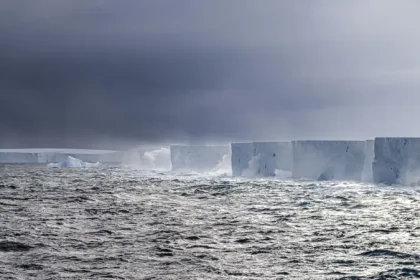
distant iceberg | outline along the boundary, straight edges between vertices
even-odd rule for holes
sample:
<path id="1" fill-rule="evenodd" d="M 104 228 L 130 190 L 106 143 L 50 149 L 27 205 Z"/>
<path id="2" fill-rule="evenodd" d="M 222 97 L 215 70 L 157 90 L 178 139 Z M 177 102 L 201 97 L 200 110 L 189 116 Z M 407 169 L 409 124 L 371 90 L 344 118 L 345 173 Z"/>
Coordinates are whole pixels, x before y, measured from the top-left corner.
<path id="1" fill-rule="evenodd" d="M 68 156 L 76 158 L 86 162 L 101 162 L 118 163 L 122 162 L 124 153 L 123 151 L 102 150 L 74 149 L 53 149 L 0 149 L 0 164 L 19 164 L 26 163 L 24 164 L 45 163 L 58 163 L 64 161 L 66 161 Z"/>
<path id="2" fill-rule="evenodd" d="M 85 162 L 79 159 L 69 156 L 63 161 L 58 163 L 51 163 L 47 165 L 47 167 L 52 168 L 81 168 L 98 167 L 102 165 L 99 162 L 93 163 L 91 163 Z"/>

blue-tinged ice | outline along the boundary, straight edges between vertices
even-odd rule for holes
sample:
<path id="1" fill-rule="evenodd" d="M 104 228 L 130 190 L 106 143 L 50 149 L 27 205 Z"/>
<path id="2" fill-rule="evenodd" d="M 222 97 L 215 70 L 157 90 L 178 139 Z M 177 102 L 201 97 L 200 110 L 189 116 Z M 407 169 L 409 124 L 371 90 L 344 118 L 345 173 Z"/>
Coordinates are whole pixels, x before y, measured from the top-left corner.
<path id="1" fill-rule="evenodd" d="M 361 181 L 365 162 L 365 141 L 293 141 L 293 178 L 306 178 L 316 180 L 350 180 Z"/>
<path id="2" fill-rule="evenodd" d="M 373 171 L 373 179 L 375 183 L 393 184 L 408 185 L 419 184 L 420 180 L 420 138 L 385 137 L 378 138 L 375 138 L 374 149 L 375 156 L 372 167 Z"/>
<path id="3" fill-rule="evenodd" d="M 63 161 L 58 163 L 49 163 L 47 166 L 50 168 L 84 168 L 95 167 L 99 167 L 102 165 L 98 162 L 94 163 L 85 162 L 79 159 L 69 156 Z"/>
<path id="4" fill-rule="evenodd" d="M 290 173 L 292 165 L 292 159 L 291 142 L 255 142 L 251 143 L 231 143 L 232 157 L 232 176 L 257 177 L 273 177 L 279 174 L 284 178 L 286 171 L 289 175 L 285 177 L 290 177 Z"/>

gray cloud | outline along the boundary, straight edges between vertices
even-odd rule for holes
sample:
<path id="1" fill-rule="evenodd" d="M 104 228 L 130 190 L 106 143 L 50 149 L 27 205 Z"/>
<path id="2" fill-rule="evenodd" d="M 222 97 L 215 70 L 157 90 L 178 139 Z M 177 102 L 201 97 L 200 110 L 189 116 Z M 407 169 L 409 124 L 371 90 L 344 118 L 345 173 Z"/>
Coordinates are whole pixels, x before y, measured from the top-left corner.
<path id="1" fill-rule="evenodd" d="M 316 138 L 369 138 L 378 135 L 416 135 L 416 120 L 419 116 L 416 105 L 419 101 L 420 59 L 416 54 L 420 46 L 417 13 L 420 4 L 416 1 L 316 1 L 255 1 L 195 1 L 191 0 L 169 1 L 61 1 L 46 0 L 42 1 L 3 1 L 0 5 L 0 138 L 1 146 L 22 146 L 113 147 L 142 142 L 190 141 L 195 142 Z"/>

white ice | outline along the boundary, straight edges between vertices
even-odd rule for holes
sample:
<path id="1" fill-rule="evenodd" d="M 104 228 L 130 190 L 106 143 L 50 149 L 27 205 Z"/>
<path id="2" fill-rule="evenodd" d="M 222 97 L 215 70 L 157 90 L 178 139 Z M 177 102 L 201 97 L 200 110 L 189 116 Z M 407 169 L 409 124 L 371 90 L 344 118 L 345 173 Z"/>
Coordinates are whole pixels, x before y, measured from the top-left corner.
<path id="1" fill-rule="evenodd" d="M 373 179 L 375 183 L 410 185 L 418 185 L 420 182 L 420 138 L 407 138 L 385 137 L 383 138 L 375 138 L 374 148 L 375 156 L 372 167 L 373 171 Z"/>
<path id="2" fill-rule="evenodd" d="M 232 175 L 235 176 L 245 176 L 244 172 L 246 171 L 248 173 L 253 173 L 253 171 L 249 170 L 249 164 L 252 159 L 254 155 L 254 147 L 253 143 L 231 143 L 231 165 Z"/>
<path id="3" fill-rule="evenodd" d="M 79 159 L 69 156 L 63 161 L 58 163 L 51 163 L 47 165 L 50 168 L 81 168 L 98 167 L 102 165 L 99 162 L 93 163 L 91 163 L 85 162 Z"/>
<path id="4" fill-rule="evenodd" d="M 273 177 L 279 175 L 283 177 L 288 171 L 290 175 L 292 163 L 292 157 L 291 142 L 254 142 L 252 143 L 231 143 L 232 155 L 232 172 L 233 176 L 239 176 L 252 177 L 256 176 L 261 177 Z"/>
<path id="5" fill-rule="evenodd" d="M 68 156 L 78 158 L 84 161 L 94 162 L 98 161 L 105 162 L 120 162 L 122 157 L 120 152 L 105 150 L 72 149 L 0 149 L 0 163 L 47 163 L 60 162 L 66 160 Z"/>
<path id="6" fill-rule="evenodd" d="M 363 169 L 365 164 L 365 141 L 293 141 L 293 178 L 306 178 L 316 180 L 348 180 L 361 181 Z"/>

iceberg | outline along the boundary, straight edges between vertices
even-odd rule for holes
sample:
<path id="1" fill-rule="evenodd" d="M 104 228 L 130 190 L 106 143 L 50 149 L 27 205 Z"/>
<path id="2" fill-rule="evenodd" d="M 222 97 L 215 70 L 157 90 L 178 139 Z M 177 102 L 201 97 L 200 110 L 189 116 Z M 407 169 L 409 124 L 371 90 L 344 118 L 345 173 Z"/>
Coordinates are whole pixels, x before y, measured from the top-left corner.
<path id="1" fill-rule="evenodd" d="M 0 163 L 17 163 L 15 164 L 22 163 L 38 163 L 38 155 L 37 153 L 29 152 L 25 152 L 21 151 L 17 152 L 13 152 L 5 151 L 7 152 L 2 151 L 1 153 L 0 151 Z"/>
<path id="2" fill-rule="evenodd" d="M 232 176 L 243 176 L 243 172 L 249 168 L 249 164 L 252 159 L 254 155 L 254 147 L 253 143 L 231 143 L 231 160 Z"/>
<path id="3" fill-rule="evenodd" d="M 284 174 L 285 171 L 291 171 L 292 167 L 292 151 L 290 142 L 255 142 L 251 143 L 231 143 L 232 157 L 232 176 L 242 176 L 251 177 L 258 176 L 265 177 L 276 176 L 276 174 Z"/>
<path id="4" fill-rule="evenodd" d="M 292 141 L 293 153 L 293 165 L 292 176 L 295 178 L 304 178 L 323 181 L 326 180 L 350 180 L 361 181 L 365 162 L 365 141 Z"/>
<path id="5" fill-rule="evenodd" d="M 374 183 L 382 183 L 391 185 L 394 184 L 406 185 L 419 184 L 420 180 L 420 138 L 381 137 L 379 137 L 374 139 L 374 160 L 372 165 L 373 177 Z"/>
<path id="6" fill-rule="evenodd" d="M 79 159 L 69 156 L 63 161 L 58 163 L 51 163 L 47 165 L 50 168 L 81 168 L 98 167 L 102 165 L 99 162 L 93 163 L 91 163 L 85 162 Z"/>
<path id="7" fill-rule="evenodd" d="M 66 160 L 67 156 L 65 153 L 55 152 L 39 152 L 41 153 L 37 153 L 38 157 L 38 163 L 49 163 L 60 162 Z"/>
<path id="8" fill-rule="evenodd" d="M 90 162 L 122 162 L 122 152 L 102 150 L 69 149 L 0 149 L 0 163 L 51 163 L 65 161 L 67 158 L 69 156 L 80 159 L 80 160 Z"/>
<path id="9" fill-rule="evenodd" d="M 291 170 L 292 162 L 292 157 L 291 142 L 254 142 L 254 155 L 260 157 L 259 160 L 260 165 L 257 173 L 258 176 L 267 177 L 276 176 L 276 170 L 289 171 Z"/>
<path id="10" fill-rule="evenodd" d="M 223 161 L 223 156 L 224 156 L 230 153 L 230 146 L 200 146 L 198 145 L 194 146 L 172 145 L 170 148 L 170 154 L 172 167 L 172 171 L 194 171 L 198 172 L 209 171 L 214 170 L 219 163 Z"/>

